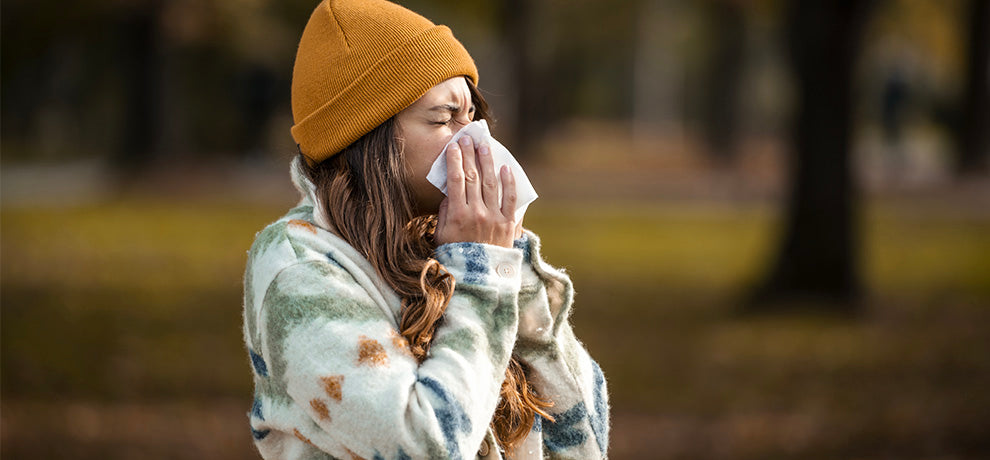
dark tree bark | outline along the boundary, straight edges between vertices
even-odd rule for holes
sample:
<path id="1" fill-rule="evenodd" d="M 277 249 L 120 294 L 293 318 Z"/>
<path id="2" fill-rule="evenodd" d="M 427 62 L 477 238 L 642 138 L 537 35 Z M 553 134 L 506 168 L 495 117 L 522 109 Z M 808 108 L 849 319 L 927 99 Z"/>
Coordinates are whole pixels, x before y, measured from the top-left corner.
<path id="1" fill-rule="evenodd" d="M 139 170 L 147 166 L 153 158 L 159 140 L 161 113 L 160 87 L 162 52 L 159 24 L 162 8 L 161 0 L 150 0 L 135 5 L 129 15 L 122 19 L 120 25 L 120 68 L 122 75 L 124 102 L 123 138 L 113 156 L 113 166 L 125 171 Z"/>
<path id="2" fill-rule="evenodd" d="M 740 98 L 740 91 L 745 49 L 745 18 L 742 3 L 736 0 L 714 0 L 709 2 L 708 8 L 713 30 L 713 47 L 708 60 L 707 81 L 705 99 L 705 135 L 710 154 L 717 163 L 731 162 L 735 155 Z"/>
<path id="3" fill-rule="evenodd" d="M 533 63 L 531 33 L 534 2 L 530 0 L 507 0 L 502 2 L 500 23 L 502 27 L 502 34 L 506 41 L 510 53 L 511 77 L 512 86 L 515 90 L 515 112 L 512 117 L 511 136 L 507 143 L 516 156 L 525 156 L 530 153 L 533 143 L 538 134 L 536 130 L 542 105 L 545 101 L 542 80 Z"/>
<path id="4" fill-rule="evenodd" d="M 238 154 L 243 158 L 258 158 L 263 155 L 266 132 L 266 128 L 273 114 L 279 97 L 277 77 L 269 68 L 257 63 L 249 63 L 237 75 L 237 93 L 236 101 L 241 117 L 241 127 L 237 142 Z"/>
<path id="5" fill-rule="evenodd" d="M 990 108 L 990 63 L 990 0 L 971 0 L 969 11 L 968 47 L 966 63 L 965 90 L 962 100 L 962 118 L 959 128 L 957 145 L 959 150 L 956 165 L 957 175 L 975 174 L 987 171 L 990 166 Z"/>
<path id="6" fill-rule="evenodd" d="M 764 281 L 758 287 L 749 308 L 754 310 L 795 306 L 807 301 L 815 305 L 828 305 L 834 309 L 854 309 L 861 291 L 857 241 L 856 196 L 850 158 L 850 142 L 853 125 L 852 114 L 853 69 L 871 2 L 856 0 L 808 0 L 791 3 L 787 25 L 789 52 L 797 90 L 797 116 L 792 131 L 789 177 L 790 181 L 782 239 L 774 262 Z"/>

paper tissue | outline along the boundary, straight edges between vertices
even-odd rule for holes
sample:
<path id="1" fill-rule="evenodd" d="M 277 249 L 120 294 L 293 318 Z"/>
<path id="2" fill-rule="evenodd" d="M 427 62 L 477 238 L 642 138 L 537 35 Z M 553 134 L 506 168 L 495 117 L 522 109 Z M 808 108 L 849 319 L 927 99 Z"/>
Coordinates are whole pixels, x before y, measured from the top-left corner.
<path id="1" fill-rule="evenodd" d="M 487 121 L 479 120 L 470 123 L 453 135 L 433 164 L 427 176 L 427 180 L 447 196 L 446 183 L 447 178 L 446 157 L 447 148 L 465 135 L 470 136 L 476 146 L 486 143 L 489 147 L 494 162 L 496 174 L 503 165 L 508 165 L 515 177 L 517 201 L 515 212 L 515 218 L 517 222 L 521 220 L 527 208 L 538 196 L 536 192 L 522 168 L 507 149 L 491 136 Z"/>

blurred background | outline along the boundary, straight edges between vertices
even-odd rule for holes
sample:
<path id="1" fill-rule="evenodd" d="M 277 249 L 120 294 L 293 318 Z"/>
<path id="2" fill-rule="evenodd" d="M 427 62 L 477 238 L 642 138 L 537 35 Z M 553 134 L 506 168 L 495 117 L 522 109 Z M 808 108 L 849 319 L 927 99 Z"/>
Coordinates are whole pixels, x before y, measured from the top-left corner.
<path id="1" fill-rule="evenodd" d="M 973 459 L 990 457 L 990 146 L 990 2 L 979 0 L 702 0 L 513 0 L 481 2 L 411 0 L 400 3 L 453 30 L 479 64 L 481 87 L 495 113 L 494 133 L 519 158 L 541 196 L 527 213 L 526 225 L 543 237 L 547 262 L 568 269 L 576 285 L 575 329 L 608 376 L 613 411 L 611 458 L 744 459 Z M 257 458 L 245 416 L 252 401 L 251 371 L 241 338 L 241 277 L 254 234 L 298 200 L 287 175 L 293 154 L 289 87 L 296 46 L 315 0 L 4 0 L 2 7 L 2 125 L 0 249 L 2 444 L 3 458 Z"/>

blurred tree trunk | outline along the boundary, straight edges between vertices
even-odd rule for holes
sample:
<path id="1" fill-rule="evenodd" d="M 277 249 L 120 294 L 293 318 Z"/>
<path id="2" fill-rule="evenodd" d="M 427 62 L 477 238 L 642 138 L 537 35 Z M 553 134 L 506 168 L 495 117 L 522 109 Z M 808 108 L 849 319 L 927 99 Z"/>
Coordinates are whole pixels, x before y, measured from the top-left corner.
<path id="1" fill-rule="evenodd" d="M 543 112 L 542 106 L 546 104 L 546 88 L 542 84 L 542 79 L 533 63 L 531 33 L 534 5 L 532 0 L 505 0 L 501 5 L 501 15 L 500 22 L 510 55 L 511 73 L 511 87 L 515 89 L 515 113 L 512 117 L 510 148 L 518 156 L 525 156 L 530 154 L 535 140 L 538 134 L 537 127 L 547 123 L 540 119 Z"/>
<path id="2" fill-rule="evenodd" d="M 237 89 L 236 103 L 242 118 L 240 133 L 236 142 L 238 153 L 242 158 L 251 159 L 261 158 L 264 154 L 267 133 L 266 129 L 275 109 L 279 97 L 276 75 L 266 66 L 256 62 L 245 64 L 236 75 Z"/>
<path id="3" fill-rule="evenodd" d="M 112 158 L 113 164 L 116 168 L 127 171 L 135 171 L 146 167 L 153 159 L 157 145 L 161 123 L 161 112 L 160 85 L 162 56 L 161 35 L 159 29 L 162 6 L 161 0 L 149 0 L 135 4 L 129 12 L 120 19 L 119 29 L 121 46 L 120 55 L 124 103 L 124 114 L 122 140 Z"/>
<path id="4" fill-rule="evenodd" d="M 834 308 L 853 309 L 861 291 L 858 262 L 857 227 L 855 207 L 856 198 L 850 159 L 850 143 L 853 126 L 852 86 L 854 65 L 872 2 L 857 0 L 808 0 L 791 3 L 787 24 L 788 51 L 796 83 L 797 109 L 791 140 L 790 182 L 782 237 L 773 265 L 753 296 L 749 308 L 753 310 L 784 308 L 802 301 L 827 302 Z"/>
<path id="5" fill-rule="evenodd" d="M 732 161 L 735 155 L 740 99 L 740 89 L 743 71 L 745 47 L 745 14 L 741 0 L 710 0 L 707 6 L 708 14 L 713 33 L 713 48 L 708 54 L 707 85 L 708 91 L 704 96 L 705 116 L 704 131 L 710 154 L 716 162 L 724 164 Z"/>
<path id="6" fill-rule="evenodd" d="M 962 175 L 985 172 L 990 165 L 990 107 L 990 49 L 990 0 L 971 0 L 969 10 L 968 48 L 966 60 L 965 91 L 962 97 L 962 118 L 959 128 L 957 144 L 959 150 L 956 165 L 957 174 Z"/>
<path id="7" fill-rule="evenodd" d="M 663 135 L 675 130 L 680 133 L 682 120 L 681 116 L 683 85 L 683 61 L 676 56 L 677 32 L 673 30 L 679 18 L 685 14 L 679 5 L 672 5 L 668 0 L 645 0 L 639 3 L 636 21 L 637 32 L 634 45 L 632 114 L 633 112 L 633 137 L 635 141 L 647 144 L 656 140 L 658 134 Z"/>

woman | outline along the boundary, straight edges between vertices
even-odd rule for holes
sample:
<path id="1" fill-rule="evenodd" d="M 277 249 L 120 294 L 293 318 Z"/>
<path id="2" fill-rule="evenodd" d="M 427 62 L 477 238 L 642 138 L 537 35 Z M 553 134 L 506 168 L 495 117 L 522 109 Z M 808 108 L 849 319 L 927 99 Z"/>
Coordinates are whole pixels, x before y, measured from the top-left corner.
<path id="1" fill-rule="evenodd" d="M 488 107 L 475 86 L 478 78 L 474 62 L 449 30 L 399 6 L 380 0 L 324 0 L 314 11 L 300 41 L 292 82 L 293 135 L 301 150 L 290 169 L 303 200 L 286 215 L 259 233 L 249 255 L 245 279 L 244 335 L 254 372 L 255 400 L 249 416 L 255 443 L 264 458 L 466 459 L 471 458 L 605 458 L 608 441 L 608 407 L 604 376 L 575 337 L 567 320 L 573 294 L 568 276 L 542 262 L 538 238 L 514 220 L 514 177 L 506 167 L 496 172 L 487 145 L 453 144 L 446 152 L 448 198 L 426 180 L 427 172 L 453 134 L 470 121 L 485 118 Z"/>

